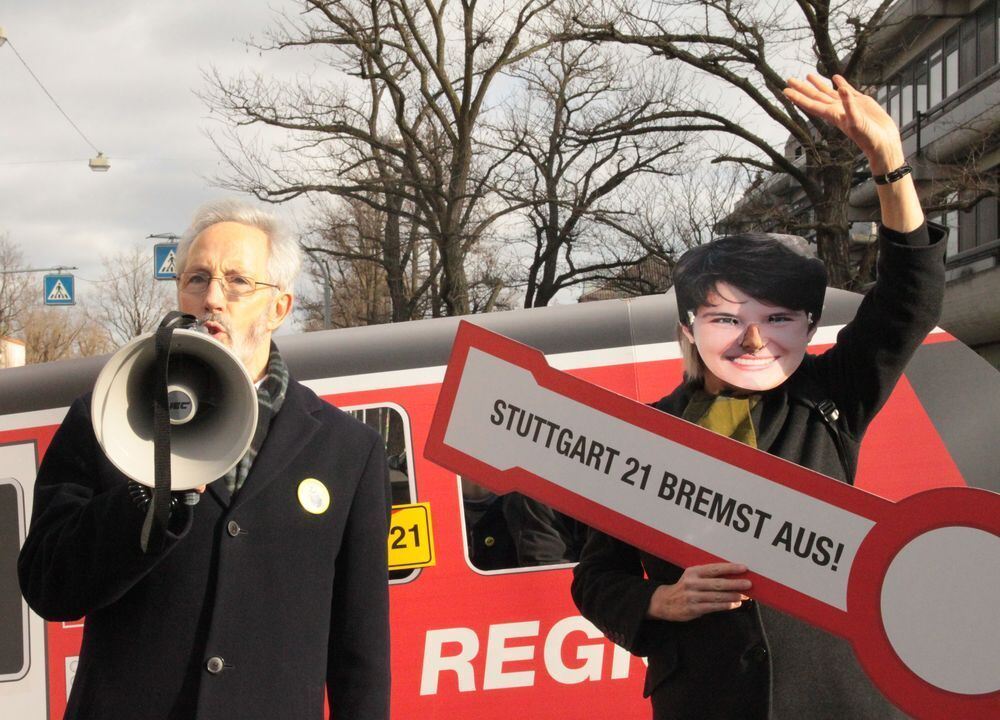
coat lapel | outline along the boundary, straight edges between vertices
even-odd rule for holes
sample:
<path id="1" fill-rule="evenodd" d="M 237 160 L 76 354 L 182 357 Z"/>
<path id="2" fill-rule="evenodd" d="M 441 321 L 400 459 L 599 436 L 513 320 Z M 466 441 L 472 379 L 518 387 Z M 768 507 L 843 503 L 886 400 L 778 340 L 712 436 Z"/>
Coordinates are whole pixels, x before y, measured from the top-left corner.
<path id="1" fill-rule="evenodd" d="M 231 501 L 231 495 L 223 478 L 220 478 L 208 485 L 208 492 L 223 509 L 227 508 Z"/>
<path id="2" fill-rule="evenodd" d="M 244 504 L 275 480 L 309 443 L 321 427 L 321 423 L 313 417 L 308 401 L 313 397 L 295 381 L 290 380 L 286 397 L 281 409 L 273 419 L 266 438 L 251 468 L 245 483 L 237 494 L 232 506 L 236 508 Z"/>
<path id="3" fill-rule="evenodd" d="M 759 418 L 754 418 L 758 436 L 758 449 L 765 452 L 769 452 L 783 427 L 787 418 L 789 410 L 789 399 L 786 381 L 783 385 L 771 391 L 764 393 L 763 400 L 759 405 L 761 409 Z"/>

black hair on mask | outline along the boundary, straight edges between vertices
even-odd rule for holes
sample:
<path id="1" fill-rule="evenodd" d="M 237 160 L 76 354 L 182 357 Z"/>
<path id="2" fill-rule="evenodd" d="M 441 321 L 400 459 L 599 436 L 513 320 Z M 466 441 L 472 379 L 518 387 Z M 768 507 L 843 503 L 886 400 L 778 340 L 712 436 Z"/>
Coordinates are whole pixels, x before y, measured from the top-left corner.
<path id="1" fill-rule="evenodd" d="M 705 304 L 708 296 L 721 283 L 732 285 L 761 302 L 794 310 L 804 310 L 811 314 L 812 326 L 818 324 L 822 311 L 828 274 L 823 262 L 792 246 L 792 242 L 806 243 L 800 238 L 763 233 L 748 233 L 722 237 L 689 250 L 680 259 L 672 274 L 677 301 L 679 323 L 690 325 L 689 315 Z"/>

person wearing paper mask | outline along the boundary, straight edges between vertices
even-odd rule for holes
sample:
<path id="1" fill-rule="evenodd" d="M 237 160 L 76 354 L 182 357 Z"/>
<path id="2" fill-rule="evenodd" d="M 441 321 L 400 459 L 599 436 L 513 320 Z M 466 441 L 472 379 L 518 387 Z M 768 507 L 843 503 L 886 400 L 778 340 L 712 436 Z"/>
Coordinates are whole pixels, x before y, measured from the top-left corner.
<path id="1" fill-rule="evenodd" d="M 853 482 L 860 443 L 868 425 L 886 401 L 907 362 L 939 317 L 943 293 L 945 232 L 925 222 L 895 124 L 878 103 L 835 75 L 835 88 L 813 74 L 806 81 L 790 79 L 784 94 L 802 110 L 842 130 L 866 155 L 876 182 L 881 211 L 878 279 L 833 347 L 817 357 L 805 353 L 821 316 L 826 277 L 822 262 L 806 255 L 785 236 L 754 234 L 725 237 L 686 252 L 673 275 L 686 379 L 654 407 L 845 482 Z M 863 672 L 847 642 L 753 601 L 753 587 L 742 564 L 716 563 L 682 569 L 596 531 L 589 538 L 573 577 L 572 594 L 581 612 L 615 642 L 649 661 L 643 695 L 651 698 L 654 720 L 885 718 L 906 717 L 883 697 Z"/>

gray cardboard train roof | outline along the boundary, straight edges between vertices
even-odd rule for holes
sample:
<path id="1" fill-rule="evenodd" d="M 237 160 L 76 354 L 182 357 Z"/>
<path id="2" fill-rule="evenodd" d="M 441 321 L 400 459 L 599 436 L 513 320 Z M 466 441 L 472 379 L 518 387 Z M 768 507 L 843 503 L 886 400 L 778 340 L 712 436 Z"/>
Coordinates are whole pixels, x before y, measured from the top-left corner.
<path id="1" fill-rule="evenodd" d="M 446 365 L 459 321 L 467 320 L 551 354 L 675 341 L 676 307 L 672 293 L 660 295 L 458 317 L 431 319 L 401 323 L 320 331 L 274 337 L 295 379 L 302 380 Z M 89 391 L 109 355 L 5 369 L 0 374 L 0 414 L 69 406 L 73 399 Z M 821 325 L 844 325 L 853 315 L 861 296 L 844 291 L 829 290 Z"/>

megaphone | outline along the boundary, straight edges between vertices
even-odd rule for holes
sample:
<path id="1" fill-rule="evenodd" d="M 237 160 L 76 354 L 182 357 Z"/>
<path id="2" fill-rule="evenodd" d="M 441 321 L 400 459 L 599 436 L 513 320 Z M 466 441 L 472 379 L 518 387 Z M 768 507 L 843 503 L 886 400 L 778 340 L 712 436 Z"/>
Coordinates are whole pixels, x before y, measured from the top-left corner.
<path id="1" fill-rule="evenodd" d="M 167 381 L 170 416 L 170 478 L 172 491 L 191 490 L 220 478 L 239 462 L 250 446 L 257 425 L 258 405 L 254 383 L 239 358 L 229 349 L 203 332 L 189 329 L 175 329 L 171 337 Z M 133 339 L 111 357 L 98 376 L 92 398 L 92 422 L 98 443 L 115 467 L 140 484 L 154 488 L 154 392 L 164 381 L 156 377 L 155 333 L 148 333 Z"/>

